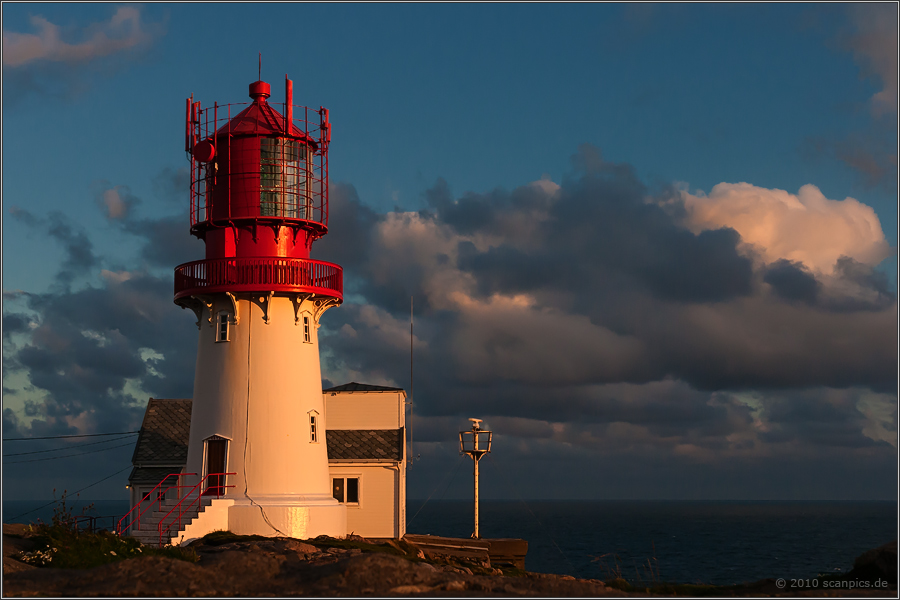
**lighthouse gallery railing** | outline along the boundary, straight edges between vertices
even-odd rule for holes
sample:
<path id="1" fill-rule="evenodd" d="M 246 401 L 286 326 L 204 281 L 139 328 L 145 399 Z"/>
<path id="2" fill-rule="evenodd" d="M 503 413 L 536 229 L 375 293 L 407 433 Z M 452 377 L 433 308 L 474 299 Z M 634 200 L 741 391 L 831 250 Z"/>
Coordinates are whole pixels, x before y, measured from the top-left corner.
<path id="1" fill-rule="evenodd" d="M 175 298 L 219 291 L 241 292 L 246 291 L 272 291 L 316 293 L 339 298 L 343 297 L 343 275 L 341 266 L 318 260 L 275 257 L 255 257 L 251 258 L 226 258 L 195 261 L 179 265 L 175 270 Z"/>

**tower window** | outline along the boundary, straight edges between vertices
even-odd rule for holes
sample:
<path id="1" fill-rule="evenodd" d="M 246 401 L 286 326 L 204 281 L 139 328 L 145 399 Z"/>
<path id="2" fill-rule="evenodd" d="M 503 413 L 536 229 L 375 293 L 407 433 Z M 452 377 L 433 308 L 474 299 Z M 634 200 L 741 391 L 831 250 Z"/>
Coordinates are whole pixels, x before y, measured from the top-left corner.
<path id="1" fill-rule="evenodd" d="M 310 321 L 309 316 L 303 315 L 303 327 L 304 343 L 311 343 L 310 328 Z"/>
<path id="2" fill-rule="evenodd" d="M 318 441 L 317 436 L 317 415 L 313 414 L 309 414 L 310 424 L 310 442 L 314 443 Z"/>
<path id="3" fill-rule="evenodd" d="M 216 342 L 225 342 L 229 341 L 229 325 L 230 321 L 228 313 L 224 312 L 220 312 L 217 316 Z"/>

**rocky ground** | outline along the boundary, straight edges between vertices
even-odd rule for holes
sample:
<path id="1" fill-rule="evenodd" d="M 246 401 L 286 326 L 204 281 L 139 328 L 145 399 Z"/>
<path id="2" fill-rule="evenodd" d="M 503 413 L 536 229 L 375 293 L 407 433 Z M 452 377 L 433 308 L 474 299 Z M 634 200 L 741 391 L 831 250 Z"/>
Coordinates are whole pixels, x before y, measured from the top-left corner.
<path id="1" fill-rule="evenodd" d="M 541 597 L 648 596 L 648 590 L 623 591 L 598 580 L 581 580 L 571 577 L 506 570 L 426 556 L 414 548 L 398 544 L 377 546 L 360 539 L 355 542 L 316 539 L 305 542 L 287 538 L 217 540 L 215 545 L 199 542 L 193 544 L 199 558 L 196 563 L 156 556 L 132 558 L 90 569 L 38 568 L 17 560 L 18 553 L 34 549 L 23 526 L 3 525 L 4 575 L 3 596 L 132 596 L 155 597 L 214 596 L 533 596 Z M 777 588 L 772 579 L 749 585 L 727 588 L 672 587 L 655 590 L 662 595 L 728 595 L 751 596 L 774 595 L 797 596 Z M 879 592 L 857 590 L 826 594 L 821 590 L 803 595 L 879 596 L 896 597 L 896 590 Z"/>

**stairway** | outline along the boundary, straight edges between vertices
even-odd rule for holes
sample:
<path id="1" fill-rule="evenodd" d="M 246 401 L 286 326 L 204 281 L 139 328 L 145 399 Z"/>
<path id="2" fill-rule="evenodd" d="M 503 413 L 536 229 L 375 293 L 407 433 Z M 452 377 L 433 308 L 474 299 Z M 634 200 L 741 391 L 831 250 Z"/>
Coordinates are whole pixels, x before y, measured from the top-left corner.
<path id="1" fill-rule="evenodd" d="M 161 509 L 157 504 L 152 510 L 148 510 L 140 519 L 140 529 L 137 528 L 137 523 L 132 525 L 129 535 L 144 544 L 157 546 L 160 540 L 158 527 L 159 521 L 171 511 L 166 521 L 169 531 L 164 531 L 162 540 L 164 545 L 170 543 L 173 539 L 178 537 L 185 528 L 202 514 L 207 507 L 211 504 L 214 497 L 202 497 L 199 508 L 195 497 L 184 501 L 184 504 L 173 511 L 172 510 L 179 502 L 180 498 L 165 499 L 162 503 Z M 179 528 L 178 513 L 182 511 L 180 531 Z M 188 503 L 192 504 L 190 509 L 185 509 Z M 174 539 L 175 543 L 178 543 L 178 539 Z"/>

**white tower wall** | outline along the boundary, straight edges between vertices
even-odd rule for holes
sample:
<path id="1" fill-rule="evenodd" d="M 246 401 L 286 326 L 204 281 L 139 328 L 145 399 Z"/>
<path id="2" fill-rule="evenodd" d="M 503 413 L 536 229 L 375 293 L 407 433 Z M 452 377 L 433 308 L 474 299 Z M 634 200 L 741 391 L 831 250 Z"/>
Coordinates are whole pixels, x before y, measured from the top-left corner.
<path id="1" fill-rule="evenodd" d="M 186 472 L 206 475 L 205 441 L 213 435 L 228 439 L 226 470 L 237 474 L 227 477 L 225 496 L 236 502 L 229 510 L 229 527 L 233 532 L 308 538 L 323 534 L 338 537 L 346 536 L 346 508 L 331 497 L 317 330 L 322 309 L 307 299 L 296 305 L 288 296 L 244 295 L 237 298 L 237 321 L 229 324 L 229 341 L 216 341 L 218 312 L 226 311 L 234 318 L 233 301 L 223 293 L 212 298 L 212 325 L 203 318 L 199 334 L 190 439 Z M 310 413 L 316 416 L 317 440 L 311 440 Z M 309 318 L 310 342 L 304 340 L 303 315 Z"/>

